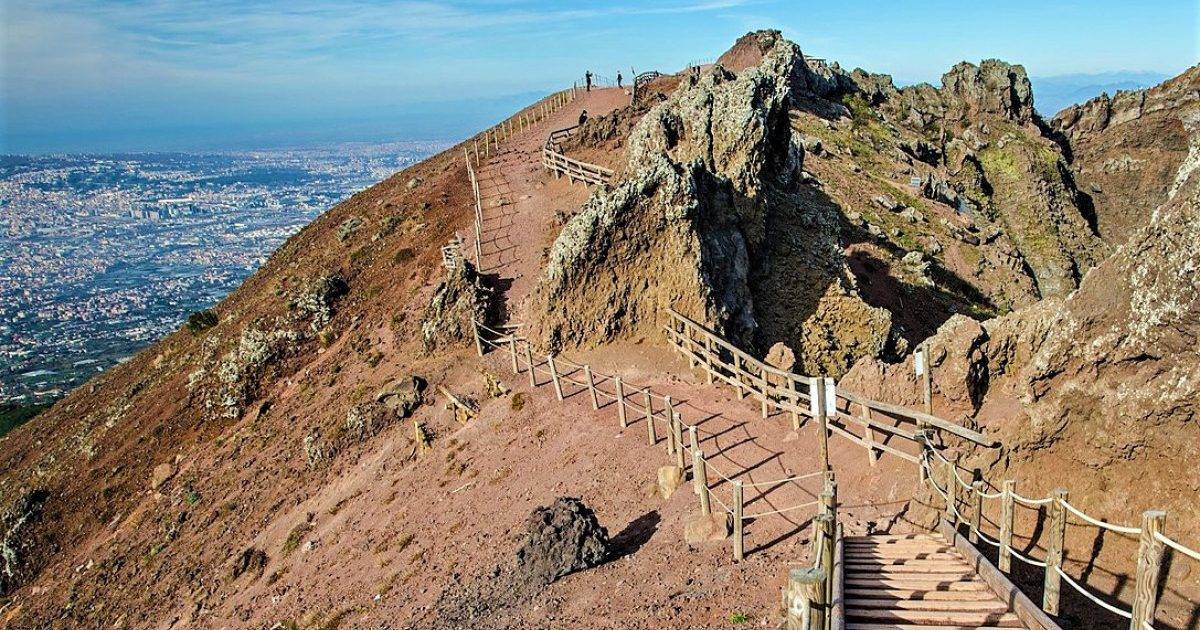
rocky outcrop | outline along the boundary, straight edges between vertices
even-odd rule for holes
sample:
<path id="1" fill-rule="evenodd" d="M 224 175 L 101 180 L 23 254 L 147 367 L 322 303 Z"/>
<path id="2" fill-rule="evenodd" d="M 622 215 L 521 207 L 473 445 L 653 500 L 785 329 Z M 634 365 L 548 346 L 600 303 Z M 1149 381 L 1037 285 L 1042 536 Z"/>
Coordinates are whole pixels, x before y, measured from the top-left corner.
<path id="1" fill-rule="evenodd" d="M 49 494 L 43 490 L 32 490 L 24 493 L 0 515 L 0 596 L 6 595 L 20 585 L 32 572 L 38 560 L 46 556 L 46 551 L 37 549 L 37 538 L 35 534 L 38 522 L 42 518 L 44 506 Z"/>
<path id="2" fill-rule="evenodd" d="M 1056 115 L 1051 124 L 1069 146 L 1073 157 L 1072 170 L 1089 204 L 1100 235 L 1109 243 L 1120 244 L 1150 219 L 1152 211 L 1166 200 L 1178 179 L 1178 173 L 1188 165 L 1200 162 L 1200 154 L 1189 140 L 1200 121 L 1200 66 L 1194 66 L 1179 76 L 1158 86 L 1144 90 L 1119 92 L 1112 96 L 1105 94 L 1086 103 L 1069 107 Z"/>
<path id="3" fill-rule="evenodd" d="M 463 259 L 456 267 L 447 270 L 447 276 L 436 288 L 428 306 L 423 314 L 421 324 L 421 338 L 427 353 L 452 345 L 468 343 L 473 338 L 472 321 L 486 323 L 491 304 L 491 293 L 483 284 L 473 264 Z"/>
<path id="4" fill-rule="evenodd" d="M 562 232 L 550 252 L 548 267 L 531 301 L 531 336 L 552 348 L 603 341 L 618 336 L 657 335 L 667 304 L 746 347 L 761 350 L 780 340 L 795 348 L 806 363 L 843 367 L 860 352 L 878 351 L 888 344 L 855 339 L 851 347 L 843 347 L 839 336 L 827 334 L 838 317 L 836 308 L 817 308 L 828 291 L 841 295 L 834 305 L 868 309 L 843 282 L 836 212 L 802 175 L 804 149 L 791 133 L 787 113 L 799 91 L 812 97 L 840 81 L 837 71 L 826 76 L 809 68 L 796 45 L 768 33 L 755 35 L 755 50 L 766 49 L 760 63 L 735 75 L 719 65 L 681 85 L 671 97 L 648 112 L 630 134 L 626 175 L 609 190 L 595 193 Z M 887 312 L 871 318 L 889 338 Z M 807 331 L 797 323 L 797 313 L 813 316 Z M 806 336 L 821 343 L 804 348 Z"/>

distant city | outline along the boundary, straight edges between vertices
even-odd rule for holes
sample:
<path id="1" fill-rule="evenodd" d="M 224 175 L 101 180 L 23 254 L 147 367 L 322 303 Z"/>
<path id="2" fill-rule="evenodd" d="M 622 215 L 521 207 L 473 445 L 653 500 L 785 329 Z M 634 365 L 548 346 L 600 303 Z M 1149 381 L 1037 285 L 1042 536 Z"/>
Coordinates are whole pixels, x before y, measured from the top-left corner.
<path id="1" fill-rule="evenodd" d="M 443 148 L 435 142 L 342 145 L 313 149 L 193 154 L 172 153 L 91 155 L 0 156 L 0 404 L 49 402 L 179 327 L 191 312 L 212 306 L 256 270 L 283 241 L 325 210 L 358 191 Z"/>

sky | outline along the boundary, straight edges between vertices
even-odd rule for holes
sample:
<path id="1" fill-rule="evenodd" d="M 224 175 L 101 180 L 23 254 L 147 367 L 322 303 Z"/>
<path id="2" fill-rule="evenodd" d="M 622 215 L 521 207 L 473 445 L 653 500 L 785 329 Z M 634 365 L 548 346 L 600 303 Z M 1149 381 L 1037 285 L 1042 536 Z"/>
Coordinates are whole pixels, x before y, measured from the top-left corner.
<path id="1" fill-rule="evenodd" d="M 1023 65 L 1035 79 L 1068 75 L 1096 85 L 1118 84 L 1128 76 L 1169 77 L 1200 61 L 1200 1 L 939 1 L 673 0 L 658 2 L 631 0 L 428 0 L 406 1 L 292 0 L 0 0 L 0 153 L 91 152 L 298 146 L 336 141 L 447 140 L 462 137 L 547 92 L 571 84 L 588 68 L 600 75 L 655 69 L 674 71 L 693 61 L 713 60 L 749 29 L 778 28 L 808 54 L 891 75 L 901 84 L 937 80 L 954 62 L 995 57 Z"/>

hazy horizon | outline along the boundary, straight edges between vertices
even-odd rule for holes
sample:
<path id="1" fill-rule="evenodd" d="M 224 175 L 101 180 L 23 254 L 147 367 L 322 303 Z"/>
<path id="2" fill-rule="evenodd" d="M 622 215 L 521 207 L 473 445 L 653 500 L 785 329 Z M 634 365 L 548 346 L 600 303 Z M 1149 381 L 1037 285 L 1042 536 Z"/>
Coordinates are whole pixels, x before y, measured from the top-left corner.
<path id="1" fill-rule="evenodd" d="M 1194 2 L 1162 2 L 1136 6 L 1115 2 L 1042 4 L 1024 0 L 999 6 L 975 6 L 938 0 L 917 8 L 874 0 L 805 6 L 774 0 L 678 0 L 639 5 L 603 0 L 579 8 L 542 0 L 354 2 L 331 0 L 180 3 L 172 0 L 132 0 L 118 4 L 95 0 L 6 0 L 0 7 L 0 153 L 18 154 L 263 148 L 346 141 L 449 140 L 470 134 L 535 98 L 578 79 L 587 68 L 603 76 L 648 69 L 679 70 L 692 61 L 714 59 L 745 31 L 777 27 L 809 54 L 893 76 L 897 84 L 935 82 L 954 62 L 995 57 L 1024 65 L 1035 83 L 1035 104 L 1044 116 L 1052 116 L 1059 103 L 1091 88 L 1143 86 L 1177 74 L 1197 62 L 1198 11 Z"/>

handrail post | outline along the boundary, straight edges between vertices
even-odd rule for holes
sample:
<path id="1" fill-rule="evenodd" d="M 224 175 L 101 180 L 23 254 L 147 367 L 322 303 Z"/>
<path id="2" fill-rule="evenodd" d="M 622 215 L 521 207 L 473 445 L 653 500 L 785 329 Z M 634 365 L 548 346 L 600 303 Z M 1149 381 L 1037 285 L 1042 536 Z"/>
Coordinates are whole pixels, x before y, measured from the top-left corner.
<path id="1" fill-rule="evenodd" d="M 648 443 L 652 446 L 657 442 L 657 438 L 653 418 L 652 396 L 648 387 L 643 389 L 645 408 L 645 418 L 647 425 L 647 429 Z"/>
<path id="2" fill-rule="evenodd" d="M 478 322 L 473 317 L 471 320 L 474 339 L 478 355 L 482 357 L 485 353 L 480 330 Z"/>
<path id="3" fill-rule="evenodd" d="M 979 531 L 982 525 L 983 482 L 979 479 L 972 482 L 972 509 L 969 515 L 970 522 L 968 524 L 969 528 L 968 539 L 973 545 L 979 543 Z"/>
<path id="4" fill-rule="evenodd" d="M 1145 624 L 1153 624 L 1157 602 L 1159 578 L 1165 545 L 1155 536 L 1162 532 L 1165 524 L 1166 512 L 1153 510 L 1143 512 L 1142 520 L 1132 616 L 1130 630 L 1143 630 Z"/>
<path id="5" fill-rule="evenodd" d="M 998 564 L 999 569 L 1006 574 L 1011 572 L 1011 559 L 1012 555 L 1011 548 L 1013 531 L 1015 480 L 1004 480 L 1002 486 L 1000 529 Z"/>
<path id="6" fill-rule="evenodd" d="M 590 365 L 585 365 L 584 368 L 585 376 L 591 399 L 593 410 L 599 410 L 599 403 L 597 391 L 594 380 L 592 370 Z"/>
<path id="7" fill-rule="evenodd" d="M 513 333 L 509 338 L 509 349 L 513 374 L 520 374 L 520 367 L 518 361 L 518 357 L 516 349 L 516 337 Z"/>
<path id="8" fill-rule="evenodd" d="M 875 433 L 871 426 L 873 419 L 870 407 L 864 404 L 860 404 L 860 414 L 864 423 L 864 438 L 867 448 L 869 463 L 872 467 L 877 464 L 879 455 L 875 448 L 876 440 Z"/>
<path id="9" fill-rule="evenodd" d="M 682 420 L 679 414 L 672 412 L 674 433 L 674 440 L 676 444 L 676 462 L 681 472 L 685 469 L 685 450 L 682 441 Z"/>
<path id="10" fill-rule="evenodd" d="M 667 395 L 664 398 L 665 408 L 666 406 L 665 414 L 667 421 L 667 432 L 666 449 L 668 455 L 674 455 L 678 447 L 675 440 L 675 423 L 673 403 L 671 396 Z"/>
<path id="11" fill-rule="evenodd" d="M 954 462 L 946 461 L 944 465 L 946 490 L 945 520 L 957 531 L 958 522 L 956 513 L 957 507 L 957 482 Z"/>
<path id="12" fill-rule="evenodd" d="M 538 384 L 536 376 L 536 372 L 534 363 L 530 344 L 527 342 L 524 347 L 524 351 L 529 373 L 529 379 L 531 388 L 536 388 Z"/>
<path id="13" fill-rule="evenodd" d="M 929 481 L 933 473 L 931 466 L 933 461 L 931 450 L 931 431 L 927 429 L 918 429 L 914 434 L 920 451 L 918 464 L 919 472 L 919 480 L 922 485 Z"/>
<path id="14" fill-rule="evenodd" d="M 787 630 L 822 630 L 825 626 L 823 604 L 820 597 L 823 590 L 823 576 L 820 569 L 816 567 L 790 569 L 787 590 Z"/>
<path id="15" fill-rule="evenodd" d="M 738 398 L 740 401 L 746 397 L 746 392 L 743 386 L 743 377 L 742 360 L 740 354 L 736 353 L 733 353 L 734 365 L 734 374 L 738 385 L 736 385 Z"/>
<path id="16" fill-rule="evenodd" d="M 921 351 L 924 359 L 923 382 L 923 398 L 925 413 L 933 416 L 932 399 L 932 366 L 930 360 L 929 346 L 927 342 L 921 346 Z"/>
<path id="17" fill-rule="evenodd" d="M 759 370 L 760 376 L 759 383 L 761 399 L 761 418 L 767 418 L 769 414 L 768 406 L 769 398 L 769 375 L 765 368 L 760 367 Z"/>
<path id="18" fill-rule="evenodd" d="M 792 406 L 791 417 L 793 430 L 799 430 L 801 423 L 800 415 L 797 409 L 799 405 L 797 393 L 796 377 L 790 374 L 787 378 L 789 391 L 792 395 L 789 400 Z"/>
<path id="19" fill-rule="evenodd" d="M 706 516 L 711 515 L 711 508 L 709 492 L 707 484 L 707 477 L 706 464 L 704 453 L 699 449 L 693 450 L 693 478 L 694 490 L 699 497 L 701 513 Z"/>
<path id="20" fill-rule="evenodd" d="M 1046 565 L 1045 569 L 1043 593 L 1043 611 L 1054 616 L 1059 614 L 1059 606 L 1061 578 L 1058 571 L 1062 567 L 1064 554 L 1063 550 L 1066 520 L 1066 509 L 1062 502 L 1067 500 L 1068 494 L 1065 489 L 1056 489 L 1052 495 L 1055 500 L 1050 503 L 1050 523 L 1048 531 Z"/>
<path id="21" fill-rule="evenodd" d="M 628 427 L 627 416 L 627 412 L 625 404 L 625 399 L 622 380 L 619 376 L 613 376 L 616 397 L 618 417 L 622 428 Z"/>
<path id="22" fill-rule="evenodd" d="M 810 379 L 810 395 L 816 400 L 817 427 L 819 434 L 819 447 L 820 460 L 824 470 L 830 470 L 830 463 L 828 445 L 828 420 L 826 415 L 825 380 L 824 376 L 815 376 Z"/>
<path id="23" fill-rule="evenodd" d="M 744 559 L 743 520 L 743 483 L 740 479 L 733 482 L 733 498 L 734 506 L 733 523 L 734 527 L 733 554 L 734 560 L 739 562 Z"/>
<path id="24" fill-rule="evenodd" d="M 710 336 L 706 334 L 704 339 L 706 351 L 705 356 L 706 372 L 707 384 L 714 384 L 714 369 L 715 371 L 713 356 L 715 353 L 713 341 Z"/>
<path id="25" fill-rule="evenodd" d="M 553 354 L 547 354 L 547 361 L 554 388 L 557 399 L 560 401 L 564 400 L 563 392 L 555 364 Z"/>

